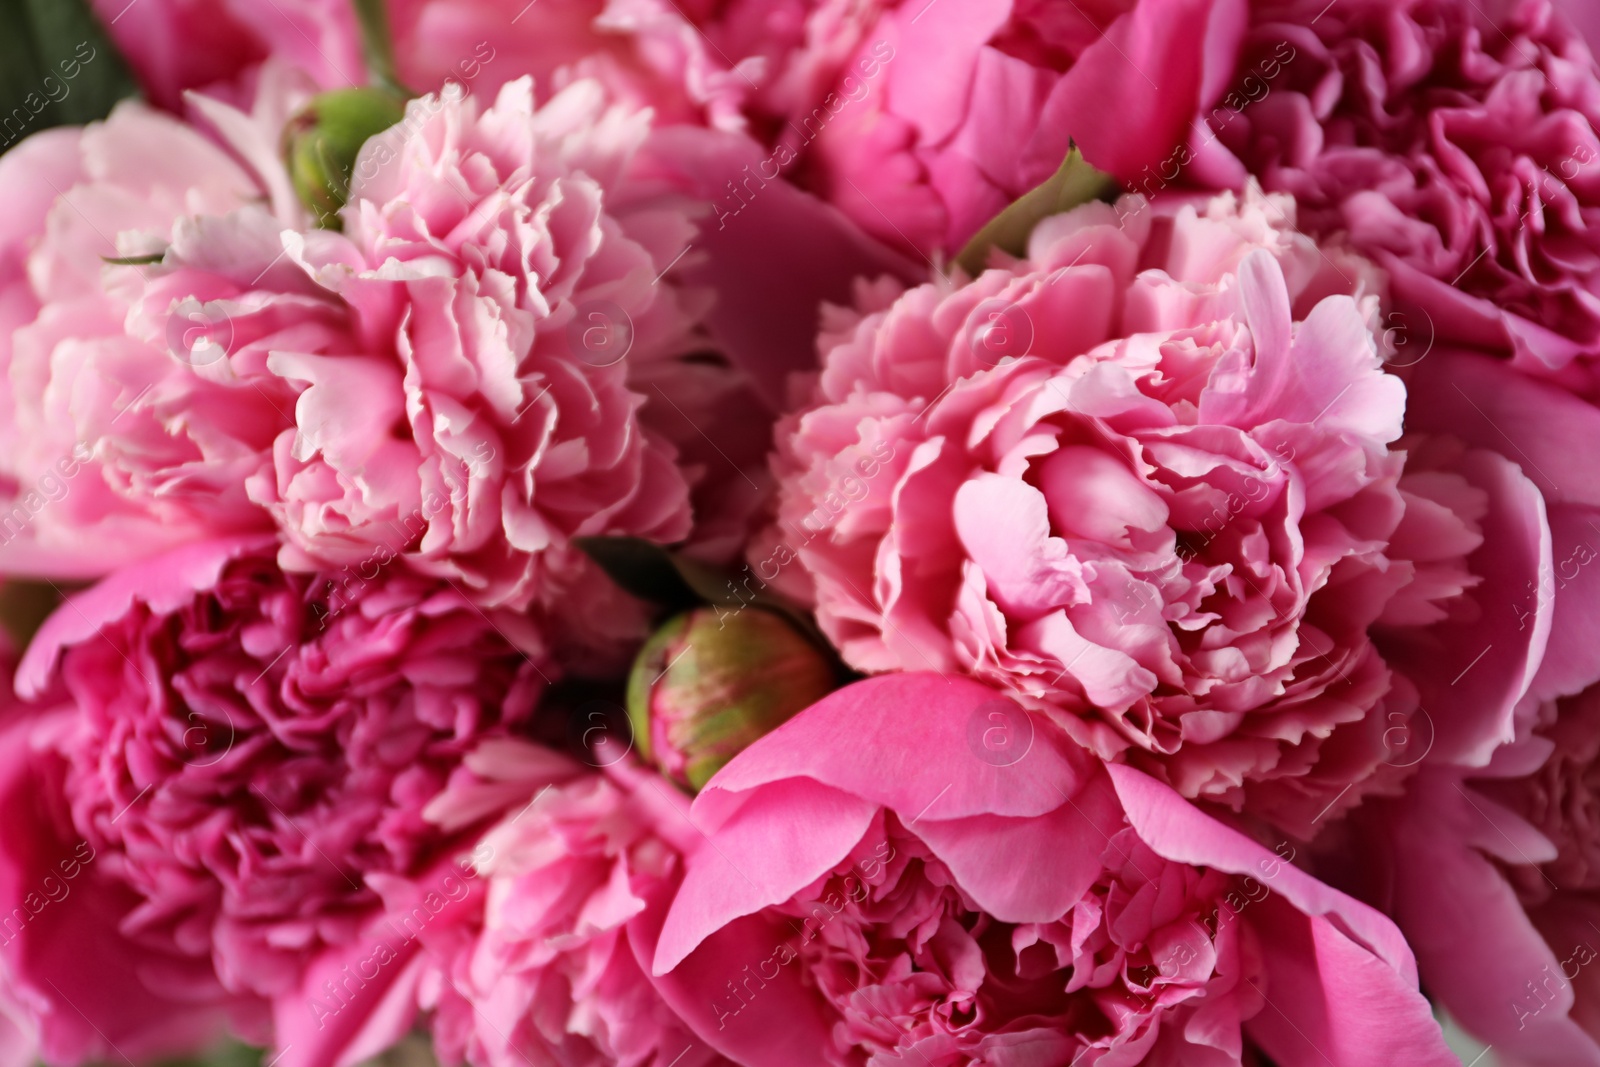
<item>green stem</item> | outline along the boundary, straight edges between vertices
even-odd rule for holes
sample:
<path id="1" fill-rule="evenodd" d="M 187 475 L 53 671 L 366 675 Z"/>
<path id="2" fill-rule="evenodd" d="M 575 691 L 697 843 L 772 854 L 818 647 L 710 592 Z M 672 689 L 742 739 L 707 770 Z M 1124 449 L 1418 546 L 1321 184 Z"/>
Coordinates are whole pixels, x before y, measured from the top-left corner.
<path id="1" fill-rule="evenodd" d="M 370 80 L 373 85 L 407 97 L 414 95 L 399 81 L 385 0 L 351 0 L 360 29 L 364 58 L 368 68 Z"/>

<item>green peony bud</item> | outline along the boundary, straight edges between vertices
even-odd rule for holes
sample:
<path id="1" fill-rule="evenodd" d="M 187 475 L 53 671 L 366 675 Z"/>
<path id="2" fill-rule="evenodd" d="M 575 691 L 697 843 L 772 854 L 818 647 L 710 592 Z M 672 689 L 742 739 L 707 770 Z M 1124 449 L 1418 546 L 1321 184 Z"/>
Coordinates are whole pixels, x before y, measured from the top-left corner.
<path id="1" fill-rule="evenodd" d="M 833 666 L 825 655 L 781 615 L 756 608 L 731 612 L 702 607 L 674 617 L 652 636 L 637 656 L 629 681 L 627 698 L 630 721 L 639 753 L 681 786 L 696 792 L 724 765 L 746 747 L 831 691 L 836 683 Z"/>
<path id="2" fill-rule="evenodd" d="M 338 227 L 338 212 L 348 198 L 352 172 L 361 147 L 371 137 L 399 123 L 404 116 L 404 99 L 391 91 L 375 88 L 352 88 L 321 93 L 287 123 L 282 140 L 282 151 L 295 189 L 302 203 L 316 215 L 319 225 L 330 228 Z"/>

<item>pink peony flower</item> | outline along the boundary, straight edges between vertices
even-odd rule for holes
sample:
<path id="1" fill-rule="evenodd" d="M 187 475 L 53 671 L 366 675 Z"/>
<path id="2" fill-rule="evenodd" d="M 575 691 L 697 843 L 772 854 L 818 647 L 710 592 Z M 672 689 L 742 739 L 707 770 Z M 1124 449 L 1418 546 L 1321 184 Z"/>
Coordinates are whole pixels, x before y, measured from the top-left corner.
<path id="1" fill-rule="evenodd" d="M 1600 837 L 1595 788 L 1600 782 L 1600 685 L 1600 482 L 1589 467 L 1571 461 L 1600 449 L 1600 413 L 1587 403 L 1480 355 L 1443 351 L 1412 369 L 1410 386 L 1418 428 L 1448 427 L 1467 442 L 1513 455 L 1539 487 L 1548 516 L 1550 550 L 1533 580 L 1486 605 L 1485 610 L 1533 628 L 1540 613 L 1551 617 L 1549 641 L 1516 709 L 1515 739 L 1469 769 L 1426 763 L 1400 799 L 1364 805 L 1346 835 L 1335 837 L 1328 869 L 1394 917 L 1416 953 L 1423 983 L 1444 1009 L 1493 1047 L 1501 1062 L 1532 1065 L 1600 1065 L 1600 967 Z M 1449 701 L 1432 703 L 1436 722 L 1451 712 Z"/>
<path id="2" fill-rule="evenodd" d="M 242 86 L 237 83 L 271 55 L 290 63 L 312 76 L 320 88 L 330 89 L 365 83 L 365 69 L 353 6 L 346 0 L 274 0 L 266 5 L 237 0 L 95 0 L 91 4 L 153 103 L 170 110 L 180 110 L 184 91 L 206 89 L 230 99 Z"/>
<path id="3" fill-rule="evenodd" d="M 637 419 L 646 398 L 630 388 L 633 368 L 696 351 L 692 309 L 662 279 L 693 233 L 674 204 L 649 199 L 630 205 L 621 178 L 647 131 L 647 116 L 607 104 L 598 84 L 579 82 L 536 111 L 528 79 L 507 85 L 491 108 L 455 90 L 411 103 L 402 124 L 368 142 L 356 164 L 344 237 L 308 242 L 303 266 L 349 310 L 362 352 L 326 354 L 278 351 L 267 368 L 297 392 L 295 428 L 277 436 L 269 468 L 250 478 L 247 489 L 279 519 L 289 566 L 347 565 L 387 550 L 415 568 L 460 582 L 485 604 L 528 604 L 550 571 L 577 567 L 574 535 L 625 534 L 671 543 L 690 533 L 689 490 L 670 446 Z M 355 392 L 367 398 L 358 413 L 345 402 Z"/>
<path id="4" fill-rule="evenodd" d="M 712 1047 L 740 1063 L 862 1065 L 916 1061 L 936 1067 L 982 1063 L 1275 1063 L 1282 1064 L 1455 1063 L 1415 984 L 1414 962 L 1397 930 L 1377 912 L 1317 882 L 1290 864 L 1295 850 L 1286 842 L 1272 852 L 1208 817 L 1145 774 L 1095 760 L 983 686 L 923 673 L 867 680 L 827 697 L 735 758 L 698 798 L 691 813 L 709 840 L 695 852 L 655 942 L 654 969 L 663 992 Z M 986 729 L 1017 731 L 1003 761 L 981 742 Z"/>
<path id="5" fill-rule="evenodd" d="M 1093 164 L 1124 179 L 1157 162 L 1184 136 L 1195 114 L 1215 103 L 1233 72 L 1246 13 L 1243 0 L 1121 0 L 1067 6 L 1024 0 L 878 0 L 863 4 L 745 0 L 729 4 L 706 20 L 707 33 L 725 56 L 757 56 L 764 61 L 749 103 L 753 129 L 773 146 L 757 177 L 769 180 L 782 170 L 842 210 L 867 231 L 908 253 L 955 253 L 990 217 L 1056 171 L 1075 139 Z M 736 181 L 735 197 L 749 192 L 749 183 Z"/>
<path id="6" fill-rule="evenodd" d="M 270 78 L 252 116 L 198 96 L 193 105 L 252 169 L 248 171 L 189 129 L 132 105 L 85 133 L 32 141 L 0 167 L 0 189 L 11 179 L 26 205 L 52 204 L 44 233 L 21 212 L 2 261 L 0 315 L 19 327 L 7 350 L 13 411 L 0 558 L 9 569 L 84 578 L 187 540 L 279 525 L 289 568 L 369 572 L 394 560 L 457 583 L 485 606 L 551 603 L 593 578 L 572 537 L 616 533 L 673 543 L 691 535 L 690 478 L 709 500 L 738 470 L 680 469 L 667 435 L 701 444 L 682 407 L 718 372 L 737 389 L 732 371 L 714 361 L 680 362 L 705 348 L 693 324 L 705 305 L 665 277 L 693 236 L 681 202 L 624 178 L 648 128 L 648 115 L 608 104 L 596 83 L 579 82 L 536 111 L 526 79 L 508 86 L 488 109 L 456 90 L 414 102 L 402 123 L 370 143 L 356 166 L 344 234 L 314 231 L 294 201 L 274 146 L 294 93 Z M 60 170 L 60 198 L 37 192 L 39 166 Z M 105 265 L 112 252 L 160 262 Z"/>
<path id="7" fill-rule="evenodd" d="M 824 365 L 813 395 L 778 432 L 779 523 L 751 556 L 756 575 L 812 597 L 821 625 L 849 663 L 863 671 L 960 670 L 1049 713 L 1082 743 L 1166 778 L 1182 795 L 1245 805 L 1303 836 L 1325 814 L 1393 781 L 1385 730 L 1414 715 L 1419 685 L 1437 691 L 1444 664 L 1487 628 L 1494 658 L 1480 700 L 1439 725 L 1438 756 L 1482 761 L 1511 731 L 1511 710 L 1549 624 L 1522 632 L 1482 609 L 1536 574 L 1542 524 L 1535 487 L 1501 456 L 1400 438 L 1405 386 L 1384 371 L 1369 323 L 1377 309 L 1372 268 L 1332 248 L 1325 255 L 1293 231 L 1290 202 L 1253 195 L 1195 206 L 1088 205 L 1040 224 L 1024 261 L 1006 260 L 968 285 L 866 290 L 859 313 L 838 313 L 821 341 Z M 1383 653 L 1392 637 L 1407 678 L 1395 674 Z"/>
<path id="8" fill-rule="evenodd" d="M 692 836 L 684 795 L 652 774 L 617 762 L 600 775 L 537 746 L 508 740 L 488 742 L 467 757 L 463 771 L 426 811 L 447 831 L 480 821 L 486 810 L 505 811 L 507 816 L 476 843 L 470 856 L 470 875 L 481 880 L 481 902 L 451 923 L 425 922 L 427 881 L 381 880 L 391 922 L 379 935 L 414 931 L 424 945 L 429 973 L 419 984 L 422 1002 L 434 1011 L 432 1029 L 441 1060 L 483 1067 L 516 1067 L 530 1062 L 622 1067 L 704 1067 L 727 1062 L 709 1050 L 661 1000 L 636 957 L 629 925 L 644 912 L 664 907 L 663 893 L 676 883 L 686 834 Z"/>
<path id="9" fill-rule="evenodd" d="M 108 257 L 156 254 L 170 243 L 183 248 L 253 230 L 271 235 L 298 218 L 284 177 L 275 218 L 255 203 L 276 191 L 232 155 L 193 129 L 135 103 L 123 103 L 106 122 L 32 136 L 0 160 L 0 438 L 0 561 L 6 571 L 85 579 L 184 542 L 270 526 L 272 520 L 248 499 L 243 487 L 278 433 L 292 424 L 293 390 L 264 372 L 268 349 L 348 347 L 341 323 L 309 284 L 285 293 L 243 291 L 267 263 L 203 263 L 191 268 L 107 264 Z M 267 127 L 301 94 L 280 80 L 257 118 Z"/>
<path id="10" fill-rule="evenodd" d="M 436 94 L 452 84 L 492 98 L 505 83 L 531 74 L 542 100 L 582 77 L 603 81 L 615 98 L 639 107 L 653 107 L 661 121 L 743 127 L 739 106 L 761 68 L 755 59 L 738 66 L 716 49 L 679 5 L 659 0 L 543 0 L 537 5 L 511 0 L 386 0 L 384 6 L 399 79 L 412 92 Z M 306 72 L 322 90 L 368 84 L 369 75 L 354 7 L 348 0 L 277 0 L 268 6 L 225 0 L 96 0 L 93 5 L 154 103 L 169 110 L 181 110 L 184 91 L 197 90 L 231 101 L 245 93 L 260 63 L 269 58 Z"/>
<path id="11" fill-rule="evenodd" d="M 208 960 L 197 961 L 169 948 L 137 944 L 121 935 L 117 920 L 137 903 L 136 895 L 111 873 L 101 853 L 75 830 L 63 785 L 69 769 L 55 742 L 75 717 L 70 707 L 46 710 L 21 704 L 13 694 L 14 655 L 7 640 L 0 645 L 0 805 L 6 813 L 6 833 L 0 836 L 0 1061 L 9 1067 L 106 1061 L 117 1055 L 151 1058 L 201 1053 L 231 1024 L 240 1033 L 260 1030 L 260 1008 L 247 999 L 230 997 L 218 984 Z"/>
<path id="12" fill-rule="evenodd" d="M 1302 226 L 1317 236 L 1344 233 L 1351 245 L 1391 273 L 1398 314 L 1391 324 L 1404 329 L 1419 351 L 1434 339 L 1510 354 L 1517 365 L 1594 398 L 1600 397 L 1592 355 L 1600 341 L 1600 244 L 1592 219 L 1600 205 L 1600 70 L 1582 39 L 1546 0 L 1478 6 L 1445 0 L 1355 0 L 1326 10 L 1314 0 L 1278 0 L 1255 4 L 1241 68 L 1250 72 L 1275 55 L 1275 78 L 1247 75 L 1228 97 L 1237 104 L 1214 109 L 1187 144 L 1141 182 L 1158 189 L 1186 166 L 1184 181 L 1236 187 L 1249 175 L 1298 199 Z"/>
<path id="13" fill-rule="evenodd" d="M 488 616 L 457 592 L 399 569 L 360 589 L 278 570 L 269 540 L 198 544 L 119 573 L 71 600 L 41 629 L 18 672 L 17 689 L 43 710 L 31 741 L 65 801 L 53 825 L 57 840 L 81 839 L 120 907 L 98 913 L 94 922 L 152 960 L 136 970 L 151 990 L 129 989 L 131 999 L 174 995 L 156 960 L 171 959 L 172 973 L 197 972 L 210 980 L 186 979 L 200 993 L 211 987 L 297 1015 L 306 1011 L 300 985 L 308 968 L 355 937 L 381 903 L 367 876 L 423 872 L 452 846 L 452 838 L 422 816 L 467 751 L 528 721 L 551 668 L 544 640 L 531 620 L 500 611 Z M 28 926 L 11 952 L 17 978 L 62 1018 L 70 1012 L 70 993 L 50 996 L 54 956 L 39 943 L 49 928 Z M 46 1050 L 76 1047 L 51 1025 L 77 1030 L 80 1019 L 45 1024 Z M 52 812 L 52 793 L 38 797 L 41 814 Z"/>

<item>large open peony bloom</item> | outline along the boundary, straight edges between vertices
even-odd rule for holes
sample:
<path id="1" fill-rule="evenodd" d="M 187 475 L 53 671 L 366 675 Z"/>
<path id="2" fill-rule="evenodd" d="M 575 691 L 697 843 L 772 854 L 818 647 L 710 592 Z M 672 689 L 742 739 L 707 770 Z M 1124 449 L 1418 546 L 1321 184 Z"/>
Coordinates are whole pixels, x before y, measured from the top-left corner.
<path id="1" fill-rule="evenodd" d="M 307 1013 L 302 978 L 318 960 L 353 939 L 381 902 L 368 876 L 417 873 L 438 860 L 454 841 L 422 815 L 467 751 L 528 721 L 551 668 L 543 637 L 526 618 L 500 612 L 488 616 L 452 589 L 397 568 L 360 587 L 279 571 L 270 541 L 228 541 L 187 547 L 112 576 L 62 607 L 40 631 L 18 671 L 17 689 L 35 704 L 14 748 L 50 786 L 16 812 L 5 846 L 8 860 L 23 869 L 49 859 L 46 840 L 81 841 L 97 887 L 54 904 L 63 923 L 78 915 L 125 965 L 110 972 L 128 987 L 109 1003 L 92 967 L 63 972 L 54 923 L 29 924 L 2 950 L 27 1005 L 42 1005 L 43 1044 L 54 1060 L 75 1061 L 96 1024 L 127 1030 L 134 1005 L 167 998 L 257 1005 L 272 1001 L 280 1017 Z M 19 895 L 33 887 L 18 879 L 8 890 Z"/>
<path id="2" fill-rule="evenodd" d="M 528 78 L 508 84 L 489 108 L 457 89 L 411 103 L 401 124 L 368 141 L 356 163 L 343 237 L 307 241 L 300 264 L 351 317 L 362 350 L 342 353 L 274 352 L 267 369 L 296 388 L 295 428 L 277 436 L 269 466 L 249 481 L 249 492 L 278 518 L 290 566 L 349 565 L 388 551 L 415 568 L 459 582 L 483 603 L 524 605 L 544 590 L 552 561 L 558 576 L 580 564 L 569 540 L 576 535 L 625 534 L 671 543 L 691 532 L 688 485 L 665 438 L 641 426 L 639 411 L 648 398 L 629 386 L 647 375 L 644 366 L 696 351 L 692 312 L 664 276 L 691 240 L 692 227 L 673 203 L 629 203 L 622 175 L 648 131 L 648 114 L 609 104 L 598 83 L 579 82 L 536 110 Z"/>
<path id="3" fill-rule="evenodd" d="M 182 247 L 251 221 L 269 233 L 303 222 L 282 173 L 278 189 L 198 130 L 130 101 L 100 124 L 48 131 L 27 139 L 0 160 L 0 563 L 9 572 L 85 579 L 186 541 L 271 526 L 271 519 L 247 498 L 244 487 L 279 432 L 292 425 L 293 391 L 265 373 L 266 351 L 280 346 L 308 352 L 349 347 L 348 335 L 333 308 L 307 285 L 287 291 L 242 291 L 268 264 L 217 258 L 192 270 L 108 264 L 107 258 L 149 256 L 172 243 Z M 278 77 L 263 89 L 259 126 L 274 129 L 304 92 L 294 81 Z M 276 167 L 264 133 L 264 157 Z"/>
<path id="4" fill-rule="evenodd" d="M 1205 113 L 1189 143 L 1142 179 L 1152 191 L 1176 179 L 1236 187 L 1249 175 L 1298 199 L 1301 225 L 1317 236 L 1339 233 L 1390 272 L 1401 325 L 1419 352 L 1433 338 L 1508 353 L 1522 369 L 1555 379 L 1593 399 L 1600 396 L 1593 354 L 1600 345 L 1600 161 L 1600 71 L 1589 48 L 1548 0 L 1475 4 L 1441 0 L 1343 0 L 1329 9 L 1314 0 L 1274 0 L 1255 4 L 1233 105 Z M 1272 80 L 1252 75 L 1268 56 L 1285 57 Z"/>
<path id="5" fill-rule="evenodd" d="M 1544 637 L 1487 608 L 1537 573 L 1543 523 L 1536 489 L 1506 459 L 1442 442 L 1400 441 L 1405 386 L 1383 370 L 1369 318 L 1373 286 L 1371 268 L 1333 249 L 1325 255 L 1293 231 L 1290 202 L 1253 195 L 1196 206 L 1087 205 L 1038 226 L 1024 261 L 1005 260 L 967 285 L 865 290 L 861 313 L 839 315 L 822 340 L 824 367 L 811 396 L 779 431 L 780 521 L 751 557 L 756 574 L 812 597 L 820 623 L 850 664 L 864 671 L 961 670 L 1051 714 L 1085 745 L 1163 776 L 1184 795 L 1254 805 L 1278 824 L 1308 834 L 1317 816 L 1385 783 L 1386 729 L 1407 721 L 1444 663 L 1489 627 L 1490 687 L 1524 676 Z M 1438 755 L 1479 761 L 1510 732 L 1514 685 L 1441 720 Z M 1399 678 L 1380 651 L 1391 638 L 1427 627 L 1432 640 L 1400 642 L 1399 658 L 1416 676 Z"/>
<path id="6" fill-rule="evenodd" d="M 87 130 L 33 139 L 6 157 L 0 189 L 17 193 L 0 244 L 0 317 L 17 331 L 0 342 L 9 387 L 0 397 L 15 414 L 0 451 L 0 557 L 10 569 L 86 578 L 176 543 L 278 524 L 288 567 L 365 573 L 395 560 L 455 583 L 485 606 L 551 603 L 587 577 L 572 537 L 616 533 L 673 543 L 691 534 L 690 480 L 668 435 L 699 444 L 706 417 L 691 398 L 737 381 L 724 366 L 678 362 L 703 348 L 694 323 L 705 302 L 680 295 L 668 273 L 694 233 L 679 202 L 623 178 L 649 127 L 649 114 L 610 103 L 596 82 L 578 82 L 537 110 L 526 78 L 507 86 L 488 108 L 459 89 L 414 101 L 400 124 L 368 143 L 356 166 L 342 234 L 311 229 L 277 158 L 277 135 L 298 93 L 271 67 L 253 115 L 198 96 L 192 102 L 235 155 L 184 126 L 132 104 Z M 659 409 L 663 430 L 646 426 L 646 405 Z M 716 476 L 736 476 L 719 455 Z"/>
<path id="7" fill-rule="evenodd" d="M 1497 749 L 1486 764 L 1469 768 L 1426 765 L 1398 800 L 1377 801 L 1356 814 L 1348 835 L 1338 835 L 1329 874 L 1352 878 L 1350 887 L 1393 916 L 1415 952 L 1424 988 L 1462 1025 L 1491 1044 L 1502 1062 L 1550 1067 L 1600 1064 L 1600 792 L 1600 481 L 1592 467 L 1571 460 L 1600 452 L 1600 409 L 1481 355 L 1442 351 L 1414 368 L 1410 388 L 1417 401 L 1412 418 L 1423 428 L 1447 428 L 1474 446 L 1506 450 L 1538 485 L 1547 510 L 1551 551 L 1532 581 L 1485 605 L 1488 611 L 1532 628 L 1541 609 L 1552 616 L 1548 643 L 1534 673 L 1523 680 L 1513 741 Z M 1429 705 L 1438 720 L 1468 696 L 1452 691 Z"/>
<path id="8" fill-rule="evenodd" d="M 1415 966 L 1399 932 L 1377 912 L 1315 881 L 1290 864 L 1292 845 L 1270 851 L 1206 816 L 1155 780 L 1127 767 L 1106 767 L 1058 734 L 1031 733 L 1036 718 L 978 684 L 924 673 L 865 680 L 822 700 L 735 758 L 696 800 L 692 813 L 709 838 L 695 853 L 655 941 L 654 969 L 664 993 L 715 1050 L 753 1067 L 884 1065 L 909 1061 L 947 1067 L 984 1063 L 1131 1064 L 1138 1063 L 1328 1065 L 1454 1063 L 1416 985 Z M 991 758 L 978 740 L 996 718 L 1020 736 L 1004 761 Z"/>

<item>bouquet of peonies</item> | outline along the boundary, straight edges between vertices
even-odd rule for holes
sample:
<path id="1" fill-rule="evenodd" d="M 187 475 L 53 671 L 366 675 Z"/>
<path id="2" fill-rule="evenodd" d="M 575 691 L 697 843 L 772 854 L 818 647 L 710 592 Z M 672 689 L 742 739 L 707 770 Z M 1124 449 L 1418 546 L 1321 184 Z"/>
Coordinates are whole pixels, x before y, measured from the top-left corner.
<path id="1" fill-rule="evenodd" d="M 1600 1067 L 1600 70 L 1600 16 L 1582 0 L 1226 0 L 16 0 L 0 18 L 0 683 L 0 1067 L 157 1064 L 251 1046 L 272 1067 L 344 1067 L 425 1044 L 445 1067 L 1354 1067 L 1456 1064 Z"/>

